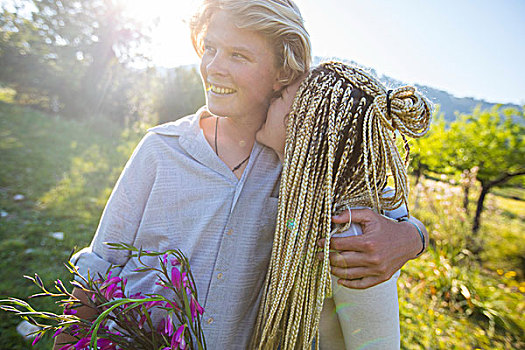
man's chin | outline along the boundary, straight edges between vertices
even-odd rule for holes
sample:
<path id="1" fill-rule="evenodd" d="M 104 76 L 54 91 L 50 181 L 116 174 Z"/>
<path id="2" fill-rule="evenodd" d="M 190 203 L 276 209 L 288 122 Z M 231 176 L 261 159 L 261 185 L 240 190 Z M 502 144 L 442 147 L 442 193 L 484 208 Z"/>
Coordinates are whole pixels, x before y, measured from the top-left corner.
<path id="1" fill-rule="evenodd" d="M 259 143 L 265 145 L 267 145 L 264 142 L 264 125 L 256 132 L 255 136 L 255 140 Z"/>
<path id="2" fill-rule="evenodd" d="M 223 117 L 227 117 L 229 114 L 226 108 L 225 108 L 221 106 L 217 106 L 217 104 L 212 103 L 208 103 L 207 107 L 209 112 L 214 115 L 216 116 Z"/>

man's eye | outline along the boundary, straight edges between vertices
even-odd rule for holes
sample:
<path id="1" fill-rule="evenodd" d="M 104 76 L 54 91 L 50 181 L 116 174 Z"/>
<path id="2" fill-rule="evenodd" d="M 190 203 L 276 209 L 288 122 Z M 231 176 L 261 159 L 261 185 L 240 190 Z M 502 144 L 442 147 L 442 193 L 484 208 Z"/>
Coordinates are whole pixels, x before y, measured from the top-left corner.
<path id="1" fill-rule="evenodd" d="M 239 53 L 233 53 L 232 56 L 236 58 L 245 59 L 247 59 L 246 56 L 243 55 Z"/>

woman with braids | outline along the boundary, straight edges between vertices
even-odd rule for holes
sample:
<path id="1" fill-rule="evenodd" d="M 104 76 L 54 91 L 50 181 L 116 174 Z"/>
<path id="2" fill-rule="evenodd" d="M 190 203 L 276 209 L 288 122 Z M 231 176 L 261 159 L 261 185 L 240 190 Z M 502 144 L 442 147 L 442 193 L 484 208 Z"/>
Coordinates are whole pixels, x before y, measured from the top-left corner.
<path id="1" fill-rule="evenodd" d="M 201 60 L 200 69 L 206 94 L 206 105 L 194 114 L 151 129 L 134 151 L 115 186 L 105 208 L 91 245 L 75 255 L 73 260 L 84 274 L 89 268 L 92 275 L 105 272 L 109 265 L 118 265 L 113 274 L 128 279 L 127 288 L 128 292 L 163 293 L 162 287 L 155 285 L 154 273 L 133 274 L 138 262 L 123 251 L 110 250 L 103 242 L 123 243 L 156 251 L 178 248 L 184 252 L 191 264 L 201 305 L 205 308 L 203 327 L 209 349 L 246 349 L 252 336 L 272 248 L 276 216 L 281 165 L 273 150 L 255 142 L 255 134 L 264 122 L 272 98 L 285 87 L 309 70 L 311 57 L 310 41 L 297 6 L 290 0 L 204 0 L 201 7 L 190 23 L 193 44 Z M 361 217 L 368 222 L 363 227 L 368 242 L 342 237 L 338 249 L 349 255 L 334 256 L 333 263 L 341 270 L 332 272 L 343 279 L 346 286 L 365 288 L 389 279 L 405 262 L 414 257 L 419 250 L 419 238 L 413 227 L 400 223 L 387 222 L 371 211 L 365 211 Z M 162 317 L 160 309 L 153 317 L 155 323 Z M 338 222 L 348 222 L 344 211 Z M 75 294 L 82 298 L 87 296 L 75 289 Z M 62 343 L 67 340 L 60 336 L 56 343 Z"/>
<path id="2" fill-rule="evenodd" d="M 272 101 L 265 124 L 257 134 L 257 140 L 274 149 L 283 163 L 283 168 L 279 196 L 279 210 L 272 254 L 254 340 L 254 347 L 262 349 L 310 349 L 314 339 L 318 338 L 317 345 L 326 349 L 357 348 L 399 349 L 399 322 L 396 284 L 397 274 L 388 281 L 366 290 L 352 290 L 336 284 L 336 279 L 330 277 L 329 251 L 331 238 L 347 230 L 349 225 L 331 225 L 331 217 L 346 208 L 368 207 L 379 213 L 395 210 L 407 203 L 408 189 L 406 169 L 395 142 L 395 133 L 400 133 L 407 146 L 405 137 L 420 137 L 428 131 L 432 111 L 430 103 L 410 86 L 387 91 L 382 84 L 361 69 L 336 62 L 327 62 L 314 69 L 304 81 L 298 81 L 284 90 L 282 96 Z M 324 257 L 317 259 L 319 239 L 324 239 Z M 386 195 L 382 195 L 390 178 L 394 188 Z M 426 243 L 416 220 L 413 224 L 421 234 L 423 252 Z M 409 149 L 406 145 L 406 156 L 408 161 Z M 352 231 L 360 226 L 352 224 Z"/>

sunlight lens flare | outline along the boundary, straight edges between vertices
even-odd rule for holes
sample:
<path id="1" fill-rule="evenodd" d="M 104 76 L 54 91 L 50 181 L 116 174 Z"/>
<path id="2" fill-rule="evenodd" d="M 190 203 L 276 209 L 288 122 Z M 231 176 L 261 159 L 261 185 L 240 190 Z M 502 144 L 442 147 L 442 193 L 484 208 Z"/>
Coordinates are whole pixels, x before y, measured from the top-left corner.
<path id="1" fill-rule="evenodd" d="M 195 52 L 191 43 L 188 23 L 189 19 L 195 11 L 199 2 L 195 0 L 176 1 L 170 0 L 152 0 L 148 1 L 140 0 L 125 0 L 124 5 L 129 16 L 138 20 L 146 25 L 152 25 L 150 52 L 152 60 L 158 66 L 169 67 L 173 67 L 182 65 L 195 64 L 199 62 L 199 58 Z"/>

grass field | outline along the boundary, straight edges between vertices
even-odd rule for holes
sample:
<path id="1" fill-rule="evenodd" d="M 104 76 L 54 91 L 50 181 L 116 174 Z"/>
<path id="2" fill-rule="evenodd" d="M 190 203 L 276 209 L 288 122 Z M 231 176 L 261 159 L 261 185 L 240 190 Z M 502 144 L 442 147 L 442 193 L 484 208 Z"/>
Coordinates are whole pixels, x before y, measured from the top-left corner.
<path id="1" fill-rule="evenodd" d="M 430 250 L 418 259 L 408 263 L 403 270 L 399 283 L 402 349 L 525 349 L 524 327 L 525 293 L 524 273 L 525 255 L 525 194 L 523 189 L 504 189 L 490 195 L 482 219 L 482 228 L 478 237 L 472 237 L 470 230 L 475 197 L 473 192 L 470 213 L 463 210 L 461 189 L 442 182 L 425 179 L 412 193 L 412 213 L 426 224 L 432 239 Z M 62 265 L 73 248 L 87 245 L 91 239 L 107 197 L 127 158 L 143 131 L 120 131 L 115 126 L 64 121 L 58 117 L 45 115 L 0 102 L 0 298 L 7 296 L 24 297 L 38 290 L 22 277 L 37 272 L 46 281 L 51 282 L 57 278 L 65 279 L 69 277 Z M 0 311 L 0 349 L 26 349 L 32 347 L 16 333 L 15 327 L 21 320 Z M 36 306 L 58 310 L 54 305 L 42 300 L 33 300 Z M 484 249 L 476 256 L 469 249 L 474 242 Z M 44 340 L 35 348 L 48 349 L 52 341 Z"/>

